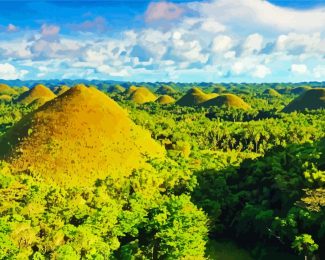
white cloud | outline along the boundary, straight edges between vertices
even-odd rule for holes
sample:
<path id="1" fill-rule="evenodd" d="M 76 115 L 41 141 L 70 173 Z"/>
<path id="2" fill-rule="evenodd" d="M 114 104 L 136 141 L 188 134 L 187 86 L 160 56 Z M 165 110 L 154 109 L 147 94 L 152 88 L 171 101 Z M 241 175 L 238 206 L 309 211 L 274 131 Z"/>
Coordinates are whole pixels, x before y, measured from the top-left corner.
<path id="1" fill-rule="evenodd" d="M 267 67 L 264 65 L 258 65 L 255 70 L 252 74 L 252 76 L 258 78 L 262 79 L 266 77 L 267 75 L 271 74 L 271 70 Z"/>
<path id="2" fill-rule="evenodd" d="M 233 44 L 233 43 L 232 39 L 228 36 L 223 35 L 219 35 L 214 38 L 212 44 L 212 50 L 217 53 L 223 53 L 228 51 L 232 48 Z"/>
<path id="3" fill-rule="evenodd" d="M 8 63 L 3 63 L 5 64 L 0 64 L 0 79 L 8 80 L 19 79 L 23 78 L 28 72 L 27 70 L 18 70 L 12 65 Z"/>
<path id="4" fill-rule="evenodd" d="M 298 74 L 306 74 L 308 71 L 308 69 L 306 65 L 304 64 L 292 64 L 291 67 L 291 72 Z"/>
<path id="5" fill-rule="evenodd" d="M 313 74 L 316 79 L 324 81 L 325 79 L 325 65 L 320 65 L 316 66 L 313 70 Z"/>
<path id="6" fill-rule="evenodd" d="M 257 33 L 253 34 L 252 34 L 247 37 L 243 45 L 243 53 L 247 55 L 248 54 L 255 54 L 259 53 L 262 49 L 263 47 L 263 43 L 264 39 L 263 36 Z"/>

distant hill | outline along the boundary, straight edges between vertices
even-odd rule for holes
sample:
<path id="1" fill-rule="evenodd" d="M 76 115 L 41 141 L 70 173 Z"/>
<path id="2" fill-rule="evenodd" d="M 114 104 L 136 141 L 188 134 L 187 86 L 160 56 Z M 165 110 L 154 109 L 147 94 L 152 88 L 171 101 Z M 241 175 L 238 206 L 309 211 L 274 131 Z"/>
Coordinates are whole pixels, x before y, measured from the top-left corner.
<path id="1" fill-rule="evenodd" d="M 50 100 L 56 97 L 56 96 L 50 89 L 43 85 L 39 84 L 40 85 L 37 85 L 33 88 L 23 93 L 18 97 L 17 102 L 22 103 L 20 104 L 28 105 L 33 102 L 33 101 L 41 98 L 45 99 Z"/>
<path id="2" fill-rule="evenodd" d="M 62 86 L 55 87 L 53 91 L 57 96 L 58 96 L 64 93 L 70 89 L 70 87 L 65 85 L 60 85 Z"/>
<path id="3" fill-rule="evenodd" d="M 8 95 L 12 96 L 14 95 L 18 95 L 18 92 L 9 86 L 5 84 L 0 84 L 0 95 Z"/>
<path id="4" fill-rule="evenodd" d="M 142 104 L 150 102 L 154 102 L 157 98 L 150 90 L 145 87 L 139 87 L 135 89 L 134 90 L 131 94 L 130 93 L 129 99 L 138 104 Z"/>
<path id="5" fill-rule="evenodd" d="M 312 89 L 311 88 L 310 86 L 299 86 L 301 87 L 297 87 L 290 90 L 291 95 L 292 94 L 299 95 L 307 91 L 308 90 Z"/>
<path id="6" fill-rule="evenodd" d="M 295 99 L 284 108 L 283 111 L 284 112 L 302 111 L 306 109 L 312 110 L 315 109 L 325 108 L 325 88 L 313 88 L 315 89 L 310 89 L 301 94 L 298 98 Z"/>
<path id="7" fill-rule="evenodd" d="M 220 94 L 225 92 L 228 90 L 223 86 L 217 86 L 213 87 L 213 88 L 212 92 L 215 93 Z"/>
<path id="8" fill-rule="evenodd" d="M 216 106 L 220 107 L 225 106 L 227 107 L 238 108 L 246 110 L 250 108 L 250 105 L 249 105 L 243 100 L 239 97 L 235 95 L 231 94 L 224 94 L 209 100 L 201 104 L 201 105 L 205 107 Z"/>
<path id="9" fill-rule="evenodd" d="M 156 90 L 157 95 L 158 94 L 163 95 L 171 95 L 177 92 L 175 89 L 170 86 L 164 85 L 160 87 Z"/>
<path id="10" fill-rule="evenodd" d="M 118 85 L 116 85 L 109 87 L 107 91 L 110 93 L 123 93 L 127 90 L 122 86 L 117 84 Z"/>
<path id="11" fill-rule="evenodd" d="M 5 95 L 0 95 L 0 103 L 8 103 L 12 101 L 12 97 L 9 95 L 7 95 L 3 94 Z"/>
<path id="12" fill-rule="evenodd" d="M 263 93 L 265 95 L 273 97 L 281 97 L 281 94 L 277 91 L 273 89 L 269 88 L 270 89 L 266 89 Z"/>
<path id="13" fill-rule="evenodd" d="M 195 87 L 191 89 L 175 103 L 181 106 L 193 106 L 198 105 L 204 102 L 217 96 L 219 95 L 215 93 L 211 93 L 207 94 L 203 92 L 200 88 Z"/>
<path id="14" fill-rule="evenodd" d="M 126 111 L 121 108 L 118 104 L 100 91 L 82 86 L 76 86 L 23 118 L 0 139 L 0 157 L 10 163 L 14 171 L 31 171 L 41 175 L 48 181 L 69 186 L 78 186 L 89 185 L 99 178 L 104 178 L 109 175 L 113 178 L 117 178 L 122 175 L 128 175 L 134 169 L 146 166 L 145 159 L 164 156 L 164 149 L 152 139 L 149 133 L 133 123 L 129 118 Z"/>
<path id="15" fill-rule="evenodd" d="M 172 97 L 168 95 L 163 95 L 159 97 L 156 101 L 157 103 L 162 104 L 172 104 L 176 102 L 176 100 Z"/>

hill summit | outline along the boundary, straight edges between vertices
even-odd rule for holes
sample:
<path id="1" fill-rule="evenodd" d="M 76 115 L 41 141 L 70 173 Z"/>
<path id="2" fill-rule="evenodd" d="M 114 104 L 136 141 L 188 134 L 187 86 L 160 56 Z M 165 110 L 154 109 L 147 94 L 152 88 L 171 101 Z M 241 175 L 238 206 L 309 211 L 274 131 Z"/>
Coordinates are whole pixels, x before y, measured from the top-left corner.
<path id="1" fill-rule="evenodd" d="M 0 141 L 0 156 L 11 164 L 15 171 L 31 171 L 43 176 L 46 180 L 69 186 L 81 186 L 90 184 L 99 178 L 104 178 L 109 175 L 115 177 L 128 175 L 133 170 L 144 166 L 146 158 L 161 157 L 165 154 L 163 148 L 152 139 L 149 133 L 133 123 L 129 118 L 126 112 L 114 101 L 98 90 L 81 86 L 75 86 L 55 99 L 50 101 L 35 111 L 27 115 L 5 134 Z"/>
<path id="2" fill-rule="evenodd" d="M 200 88 L 194 87 L 195 88 L 191 88 L 183 97 L 179 99 L 176 103 L 177 104 L 181 106 L 193 106 L 198 105 L 218 96 L 219 95 L 215 93 L 211 93 L 207 94 L 203 92 Z"/>
<path id="3" fill-rule="evenodd" d="M 311 110 L 316 109 L 325 108 L 325 88 L 315 88 L 306 91 L 286 106 L 283 110 L 283 112 L 303 111 L 303 110 L 307 109 Z"/>
<path id="4" fill-rule="evenodd" d="M 0 95 L 16 95 L 19 93 L 16 90 L 5 84 L 0 83 Z"/>
<path id="5" fill-rule="evenodd" d="M 131 93 L 129 99 L 138 104 L 142 104 L 150 102 L 154 102 L 157 98 L 148 88 L 144 87 L 138 87 Z"/>
<path id="6" fill-rule="evenodd" d="M 156 101 L 158 103 L 164 105 L 168 104 L 172 104 L 175 103 L 175 99 L 172 97 L 168 95 L 163 95 L 159 97 Z"/>
<path id="7" fill-rule="evenodd" d="M 233 94 L 224 94 L 209 100 L 201 104 L 201 105 L 205 107 L 214 106 L 222 107 L 223 106 L 229 107 L 242 109 L 246 110 L 250 108 L 250 105 L 249 105 L 243 100 L 239 97 Z"/>
<path id="8" fill-rule="evenodd" d="M 37 85 L 33 88 L 23 93 L 18 97 L 17 102 L 22 103 L 20 104 L 28 105 L 32 103 L 34 101 L 38 99 L 42 100 L 42 103 L 44 103 L 44 100 L 48 101 L 56 97 L 56 96 L 50 89 L 45 86 L 41 84 Z"/>

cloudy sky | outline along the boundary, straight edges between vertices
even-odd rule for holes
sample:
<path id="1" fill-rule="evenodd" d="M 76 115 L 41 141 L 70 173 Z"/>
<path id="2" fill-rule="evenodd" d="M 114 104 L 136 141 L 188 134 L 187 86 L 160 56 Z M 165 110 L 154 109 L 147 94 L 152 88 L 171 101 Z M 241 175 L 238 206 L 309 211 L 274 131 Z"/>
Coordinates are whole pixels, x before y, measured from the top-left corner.
<path id="1" fill-rule="evenodd" d="M 325 0 L 218 0 L 196 1 L 181 0 L 173 1 L 118 0 L 94 1 L 87 0 L 54 1 L 21 1 L 0 1 L 0 78 L 5 79 L 110 79 L 130 81 L 174 81 L 187 82 L 198 81 L 231 82 L 274 82 L 325 81 Z"/>

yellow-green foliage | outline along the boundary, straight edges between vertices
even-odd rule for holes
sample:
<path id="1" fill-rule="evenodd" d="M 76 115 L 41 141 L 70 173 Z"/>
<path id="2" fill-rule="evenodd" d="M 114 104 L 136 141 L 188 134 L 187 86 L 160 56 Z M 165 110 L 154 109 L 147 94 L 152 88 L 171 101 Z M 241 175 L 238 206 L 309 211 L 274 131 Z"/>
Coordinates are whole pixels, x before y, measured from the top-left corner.
<path id="1" fill-rule="evenodd" d="M 325 108 L 325 88 L 314 88 L 316 89 L 311 89 L 306 91 L 297 98 L 292 101 L 288 106 L 283 109 L 283 112 L 287 112 L 300 111 L 307 109 L 311 109 L 309 110 L 316 109 Z"/>
<path id="2" fill-rule="evenodd" d="M 207 94 L 205 93 L 199 88 L 195 87 L 191 89 L 182 97 L 175 103 L 181 106 L 193 106 L 198 105 L 209 100 L 218 96 L 219 95 L 215 93 L 211 93 Z"/>
<path id="3" fill-rule="evenodd" d="M 159 87 L 157 91 L 156 92 L 157 94 L 164 95 L 170 95 L 176 93 L 176 92 L 177 91 L 170 86 L 164 85 L 160 87 Z"/>
<path id="4" fill-rule="evenodd" d="M 68 90 L 70 89 L 70 87 L 65 85 L 62 85 L 54 88 L 54 93 L 58 96 L 64 93 Z"/>
<path id="5" fill-rule="evenodd" d="M 142 104 L 150 102 L 154 102 L 157 98 L 150 90 L 145 87 L 138 87 L 137 89 L 132 92 L 129 98 L 129 99 L 138 104 Z"/>
<path id="6" fill-rule="evenodd" d="M 126 89 L 122 86 L 120 85 L 113 85 L 115 86 L 111 86 L 108 90 L 109 93 L 124 93 Z"/>
<path id="7" fill-rule="evenodd" d="M 168 95 L 163 95 L 159 97 L 156 101 L 157 103 L 162 104 L 171 104 L 175 103 L 176 100 L 172 97 Z"/>
<path id="8" fill-rule="evenodd" d="M 50 89 L 45 86 L 41 84 L 39 84 L 30 90 L 21 94 L 18 98 L 17 102 L 22 103 L 20 104 L 28 105 L 37 99 L 42 98 L 49 100 L 50 100 L 56 97 L 56 96 Z"/>
<path id="9" fill-rule="evenodd" d="M 270 88 L 271 89 L 266 89 L 263 93 L 268 96 L 277 97 L 281 97 L 281 94 L 275 90 Z"/>
<path id="10" fill-rule="evenodd" d="M 216 106 L 220 107 L 225 106 L 227 107 L 238 108 L 246 110 L 250 108 L 250 105 L 249 105 L 243 100 L 239 97 L 233 94 L 224 94 L 209 100 L 201 104 L 201 105 L 205 107 Z"/>
<path id="11" fill-rule="evenodd" d="M 12 97 L 10 95 L 2 94 L 4 95 L 0 95 L 0 103 L 7 103 L 12 101 Z"/>
<path id="12" fill-rule="evenodd" d="M 5 84 L 1 84 L 0 82 L 0 95 L 17 95 L 18 93 L 18 92 L 9 86 Z"/>
<path id="13" fill-rule="evenodd" d="M 146 165 L 144 155 L 150 158 L 164 156 L 164 151 L 161 146 L 151 139 L 150 134 L 132 122 L 125 111 L 114 101 L 98 90 L 87 88 L 83 86 L 77 86 L 69 90 L 57 98 L 48 102 L 37 110 L 26 116 L 11 129 L 5 135 L 0 141 L 0 156 L 10 162 L 14 170 L 19 171 L 29 170 L 43 176 L 46 180 L 65 185 L 89 185 L 99 178 L 104 178 L 109 175 L 113 177 L 124 176 L 130 174 L 132 170 Z"/>

